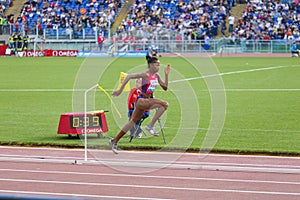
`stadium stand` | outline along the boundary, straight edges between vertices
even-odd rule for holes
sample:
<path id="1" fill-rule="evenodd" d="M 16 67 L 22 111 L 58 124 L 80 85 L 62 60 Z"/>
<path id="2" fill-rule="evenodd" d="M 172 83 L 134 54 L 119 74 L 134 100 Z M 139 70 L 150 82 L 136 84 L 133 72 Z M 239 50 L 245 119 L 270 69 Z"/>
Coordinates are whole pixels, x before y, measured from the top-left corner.
<path id="1" fill-rule="evenodd" d="M 8 30 L 9 18 L 6 16 L 6 12 L 8 8 L 12 6 L 13 2 L 12 0 L 1 0 L 0 3 L 0 35 L 5 34 L 7 34 Z"/>
<path id="2" fill-rule="evenodd" d="M 133 5 L 135 1 L 136 0 L 126 0 L 122 7 L 122 8 L 119 13 L 114 22 L 111 28 L 111 30 L 116 30 L 116 29 L 120 24 L 123 20 L 128 14 L 130 10 L 131 5 Z"/>
<path id="3" fill-rule="evenodd" d="M 235 1 L 231 0 L 226 1 L 194 0 L 158 0 L 154 1 L 136 0 L 136 4 L 132 5 L 131 10 L 126 19 L 125 18 L 119 27 L 118 26 L 117 33 L 123 38 L 130 37 L 135 34 L 137 39 L 148 40 L 156 36 L 157 39 L 170 39 L 170 37 L 174 38 L 184 36 L 188 39 L 192 40 L 195 39 L 204 39 L 205 35 L 211 37 L 215 37 L 218 33 L 219 26 L 222 20 L 226 20 L 227 15 L 234 4 L 235 6 Z M 174 33 L 178 36 L 170 36 L 170 33 Z"/>
<path id="4" fill-rule="evenodd" d="M 300 8 L 298 1 L 284 0 L 271 0 L 267 1 L 255 0 L 247 0 L 247 6 L 242 17 L 236 20 L 235 27 L 231 27 L 226 21 L 232 20 L 231 11 L 232 7 L 244 1 L 231 1 L 233 0 L 221 1 L 197 0 L 158 0 L 154 1 L 140 0 L 136 0 L 136 3 L 131 7 L 131 11 L 118 28 L 117 31 L 120 39 L 130 41 L 134 35 L 134 39 L 141 39 L 147 41 L 153 39 L 172 39 L 176 38 L 181 41 L 182 37 L 188 40 L 198 39 L 203 40 L 206 34 L 211 38 L 220 35 L 221 30 L 227 30 L 231 37 L 249 40 L 266 40 L 273 39 L 280 40 L 284 39 L 293 40 L 300 40 L 299 36 Z M 228 36 L 228 34 L 222 34 L 222 36 Z"/>
<path id="5" fill-rule="evenodd" d="M 106 30 L 109 25 L 112 24 L 121 6 L 121 0 L 102 0 L 98 1 L 94 0 L 90 1 L 91 0 L 43 0 L 39 1 L 33 0 L 28 0 L 24 5 L 19 16 L 16 19 L 13 32 L 19 32 L 21 28 L 28 34 L 33 34 L 37 31 L 41 32 L 45 29 L 46 31 L 46 35 L 55 36 L 58 30 L 60 36 L 66 36 L 72 33 L 76 33 L 75 37 L 82 35 L 82 30 L 84 29 L 86 36 L 94 36 L 96 31 L 103 31 L 103 34 L 106 34 Z"/>
<path id="6" fill-rule="evenodd" d="M 234 37 L 246 40 L 300 40 L 299 28 L 300 24 L 300 8 L 299 3 L 295 3 L 295 1 L 284 0 L 278 1 L 273 0 L 265 1 L 253 0 L 249 0 L 246 8 L 242 17 L 243 18 L 238 19 L 238 23 L 233 33 Z"/>
<path id="7" fill-rule="evenodd" d="M 0 16 L 4 17 L 6 10 L 11 6 L 12 6 L 13 1 L 11 0 L 1 0 L 0 3 Z"/>
<path id="8" fill-rule="evenodd" d="M 126 2 L 129 9 L 127 16 L 122 20 L 119 19 L 117 24 L 121 24 L 116 28 L 116 40 L 121 40 L 130 42 L 138 40 L 147 42 L 155 40 L 166 40 L 170 39 L 178 41 L 186 40 L 190 41 L 195 40 L 205 40 L 205 37 L 213 38 L 217 37 L 222 37 L 237 38 L 243 40 L 281 40 L 285 39 L 292 40 L 300 40 L 299 28 L 300 18 L 300 9 L 299 2 L 292 0 L 270 0 L 266 1 L 256 0 L 187 0 L 137 0 Z M 15 21 L 9 16 L 5 19 L 8 24 L 14 24 L 12 32 L 18 32 L 22 30 L 29 34 L 34 34 L 38 31 L 40 35 L 45 31 L 46 35 L 54 38 L 58 34 L 67 38 L 71 33 L 74 38 L 84 35 L 94 37 L 96 32 L 103 31 L 104 36 L 116 18 L 124 1 L 119 0 L 29 0 L 24 4 L 20 14 Z M 242 17 L 235 19 L 233 28 L 229 23 L 232 18 L 232 13 L 233 7 L 243 8 Z M 247 3 L 242 6 L 236 6 L 242 3 Z M 6 4 L 11 1 L 6 0 Z"/>

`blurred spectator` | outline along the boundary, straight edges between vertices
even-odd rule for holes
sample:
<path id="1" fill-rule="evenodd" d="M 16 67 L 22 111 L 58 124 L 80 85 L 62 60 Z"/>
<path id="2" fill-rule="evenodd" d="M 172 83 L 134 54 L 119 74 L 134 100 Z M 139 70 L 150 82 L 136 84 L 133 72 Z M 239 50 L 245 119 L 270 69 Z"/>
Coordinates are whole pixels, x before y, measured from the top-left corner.
<path id="1" fill-rule="evenodd" d="M 29 37 L 26 33 L 23 37 L 23 50 L 28 50 Z"/>
<path id="2" fill-rule="evenodd" d="M 102 51 L 104 40 L 104 36 L 101 34 L 99 34 L 97 41 L 98 43 L 99 51 Z"/>
<path id="3" fill-rule="evenodd" d="M 14 35 L 14 34 L 13 32 L 9 38 L 9 48 L 12 50 L 16 49 L 15 48 Z"/>
<path id="4" fill-rule="evenodd" d="M 297 47 L 296 41 L 293 41 L 291 44 L 290 50 L 292 54 L 292 56 L 294 56 L 298 57 L 300 52 L 300 51 Z"/>
<path id="5" fill-rule="evenodd" d="M 23 49 L 23 37 L 20 32 L 17 34 L 17 38 L 16 47 L 18 52 L 22 51 Z"/>
<path id="6" fill-rule="evenodd" d="M 233 29 L 235 18 L 233 15 L 229 14 L 228 20 L 229 28 L 228 32 L 230 33 L 234 30 Z"/>
<path id="7" fill-rule="evenodd" d="M 4 18 L 1 14 L 0 12 L 0 34 L 4 33 L 3 32 L 3 26 Z"/>
<path id="8" fill-rule="evenodd" d="M 225 34 L 226 28 L 226 21 L 223 19 L 220 24 L 221 30 L 222 35 L 225 36 L 227 35 Z"/>

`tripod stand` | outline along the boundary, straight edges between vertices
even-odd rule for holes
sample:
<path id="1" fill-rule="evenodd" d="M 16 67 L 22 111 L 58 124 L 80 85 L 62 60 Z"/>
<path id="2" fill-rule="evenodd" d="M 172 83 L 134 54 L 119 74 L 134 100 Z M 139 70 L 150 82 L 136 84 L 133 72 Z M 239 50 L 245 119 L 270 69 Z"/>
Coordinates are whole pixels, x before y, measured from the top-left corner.
<path id="1" fill-rule="evenodd" d="M 158 117 L 158 122 L 160 126 L 161 131 L 163 138 L 165 145 L 166 143 L 166 141 L 164 132 L 163 127 L 161 123 L 161 119 L 159 118 Z"/>
<path id="2" fill-rule="evenodd" d="M 146 134 L 142 128 L 141 130 L 141 125 L 144 120 L 145 119 L 141 119 L 139 123 L 134 125 L 134 129 L 135 129 L 133 134 L 131 133 L 129 141 L 130 143 L 134 137 L 135 138 L 139 133 L 143 132 L 143 133 L 146 137 Z M 161 121 L 160 117 L 159 119 L 158 117 L 158 121 L 160 128 L 163 138 L 164 143 L 166 144 L 166 141 L 164 132 L 163 127 Z M 142 132 L 139 132 L 140 131 Z"/>
<path id="3" fill-rule="evenodd" d="M 131 133 L 130 136 L 129 142 L 131 142 L 133 138 L 137 138 L 140 133 L 143 132 L 143 133 L 146 137 L 146 134 L 142 128 L 141 130 L 141 125 L 145 118 L 142 118 L 139 123 L 135 124 L 134 125 L 130 130 Z"/>

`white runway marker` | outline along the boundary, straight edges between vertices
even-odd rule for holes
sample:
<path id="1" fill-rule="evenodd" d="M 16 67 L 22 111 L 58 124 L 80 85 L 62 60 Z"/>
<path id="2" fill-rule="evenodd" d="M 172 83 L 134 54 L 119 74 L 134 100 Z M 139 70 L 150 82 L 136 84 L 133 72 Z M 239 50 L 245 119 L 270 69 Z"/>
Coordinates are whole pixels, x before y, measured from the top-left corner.
<path id="1" fill-rule="evenodd" d="M 275 67 L 260 68 L 245 70 L 234 71 L 230 72 L 226 72 L 217 74 L 213 74 L 205 76 L 201 76 L 197 77 L 189 78 L 178 80 L 169 81 L 169 83 L 175 83 L 179 82 L 195 80 L 199 79 L 203 79 L 211 77 L 221 76 L 233 74 L 237 74 L 244 73 L 260 71 L 273 70 L 275 69 L 286 68 L 290 66 L 273 66 Z"/>

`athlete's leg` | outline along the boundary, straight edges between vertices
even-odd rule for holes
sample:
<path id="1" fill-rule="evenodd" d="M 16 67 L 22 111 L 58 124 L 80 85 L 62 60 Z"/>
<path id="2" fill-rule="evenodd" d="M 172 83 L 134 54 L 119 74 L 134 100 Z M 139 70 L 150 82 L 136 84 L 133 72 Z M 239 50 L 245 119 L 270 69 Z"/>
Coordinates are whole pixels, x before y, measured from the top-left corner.
<path id="1" fill-rule="evenodd" d="M 149 125 L 149 126 L 153 127 L 155 123 L 158 119 L 165 111 L 168 107 L 168 103 L 159 99 L 154 99 L 150 98 L 146 99 L 141 98 L 136 102 L 136 106 L 131 117 L 130 121 L 129 121 L 124 125 L 122 129 L 118 134 L 113 140 L 113 142 L 117 143 L 126 133 L 130 128 L 140 120 L 146 110 L 151 109 L 158 108 L 152 120 Z"/>
<path id="2" fill-rule="evenodd" d="M 153 127 L 156 122 L 162 115 L 165 111 L 166 109 L 165 108 L 161 106 L 161 107 L 158 108 L 155 113 L 151 121 L 148 125 L 152 127 Z"/>
<path id="3" fill-rule="evenodd" d="M 113 142 L 117 143 L 126 133 L 129 129 L 139 121 L 143 115 L 143 114 L 145 110 L 139 107 L 138 104 L 139 106 L 138 102 L 141 102 L 139 101 L 144 99 L 139 99 L 137 102 L 136 106 L 133 112 L 130 120 L 126 123 L 118 134 L 113 140 Z"/>
<path id="4" fill-rule="evenodd" d="M 162 115 L 166 110 L 168 107 L 168 103 L 159 99 L 150 99 L 150 105 L 151 105 L 150 109 L 153 109 L 158 108 L 155 113 L 151 121 L 148 125 L 149 126 L 153 127 L 156 122 Z"/>

